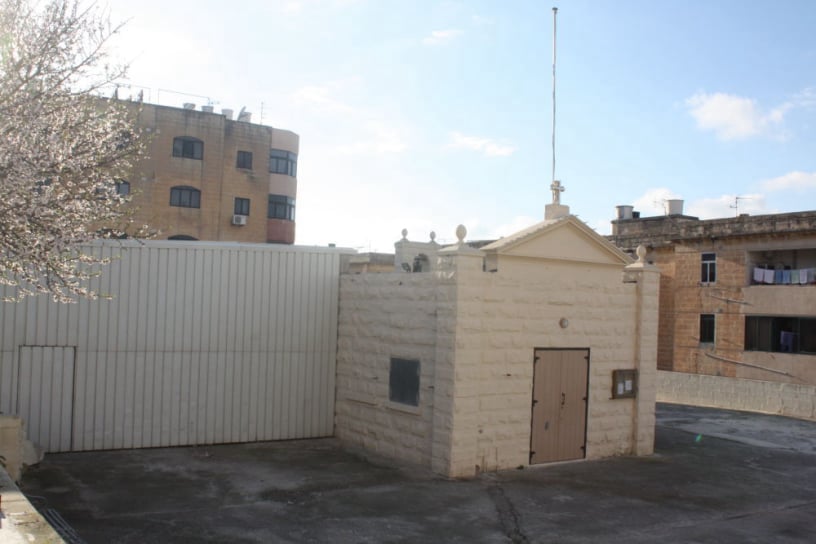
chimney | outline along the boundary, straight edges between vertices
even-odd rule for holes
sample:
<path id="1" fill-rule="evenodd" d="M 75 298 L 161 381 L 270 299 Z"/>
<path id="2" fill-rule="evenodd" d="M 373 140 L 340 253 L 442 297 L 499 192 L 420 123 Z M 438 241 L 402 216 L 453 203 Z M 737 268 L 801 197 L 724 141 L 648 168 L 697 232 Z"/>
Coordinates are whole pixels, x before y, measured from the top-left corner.
<path id="1" fill-rule="evenodd" d="M 243 111 L 241 112 L 240 112 L 237 121 L 242 122 L 250 123 L 251 119 L 251 113 L 249 112 Z"/>
<path id="2" fill-rule="evenodd" d="M 222 108 L 221 113 L 225 116 L 227 120 L 232 120 L 233 113 L 233 109 L 227 108 Z"/>
<path id="3" fill-rule="evenodd" d="M 204 112 L 209 113 L 213 113 L 214 109 L 215 108 L 211 105 L 202 105 L 201 107 L 201 111 Z"/>
<path id="4" fill-rule="evenodd" d="M 193 110 L 195 109 L 195 105 L 196 104 L 187 102 L 183 104 L 183 109 L 188 110 Z"/>

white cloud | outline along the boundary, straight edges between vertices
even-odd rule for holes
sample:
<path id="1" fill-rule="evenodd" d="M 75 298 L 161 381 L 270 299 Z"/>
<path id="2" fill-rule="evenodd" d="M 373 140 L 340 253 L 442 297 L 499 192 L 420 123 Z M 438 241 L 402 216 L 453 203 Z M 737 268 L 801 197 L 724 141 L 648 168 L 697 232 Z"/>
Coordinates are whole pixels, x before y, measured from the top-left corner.
<path id="1" fill-rule="evenodd" d="M 657 216 L 661 216 L 666 214 L 666 200 L 681 199 L 681 197 L 667 188 L 651 188 L 632 203 L 635 210 L 641 212 L 642 217 Z"/>
<path id="2" fill-rule="evenodd" d="M 757 193 L 751 194 L 727 194 L 714 197 L 701 198 L 684 202 L 683 215 L 699 217 L 701 219 L 711 219 L 732 217 L 738 213 L 746 213 L 751 214 L 766 213 L 765 195 Z M 635 210 L 640 212 L 642 217 L 664 216 L 667 212 L 667 200 L 678 199 L 684 200 L 668 188 L 651 188 L 632 203 Z"/>
<path id="3" fill-rule="evenodd" d="M 799 190 L 799 191 L 812 189 L 816 189 L 816 172 L 811 172 L 793 171 L 778 177 L 763 181 L 760 185 L 763 190 L 768 191 Z"/>
<path id="4" fill-rule="evenodd" d="M 712 219 L 732 217 L 738 214 L 759 214 L 766 213 L 765 197 L 761 194 L 748 194 L 740 195 L 729 194 L 716 197 L 699 199 L 690 203 L 687 207 L 686 215 L 696 216 L 702 219 Z"/>
<path id="5" fill-rule="evenodd" d="M 791 102 L 795 107 L 810 108 L 816 105 L 816 89 L 809 87 L 797 93 L 792 98 Z"/>
<path id="6" fill-rule="evenodd" d="M 816 89 L 808 87 L 796 93 L 788 100 L 770 109 L 764 109 L 753 99 L 725 93 L 698 93 L 686 99 L 685 103 L 690 113 L 695 119 L 700 129 L 715 132 L 721 140 L 737 140 L 762 135 L 783 139 L 787 136 L 779 128 L 793 109 L 809 109 L 816 106 Z"/>
<path id="7" fill-rule="evenodd" d="M 366 134 L 363 138 L 355 142 L 341 145 L 334 150 L 344 155 L 365 155 L 389 153 L 399 153 L 407 149 L 408 146 L 404 137 L 399 130 L 379 121 L 369 120 L 363 126 Z"/>
<path id="8" fill-rule="evenodd" d="M 496 142 L 491 139 L 464 135 L 458 132 L 452 132 L 450 135 L 450 142 L 446 147 L 458 149 L 466 149 L 478 151 L 489 157 L 508 156 L 515 152 L 515 147 L 509 145 Z"/>
<path id="9" fill-rule="evenodd" d="M 321 85 L 308 85 L 300 88 L 292 93 L 291 98 L 296 104 L 309 107 L 317 111 L 328 113 L 349 113 L 354 111 L 354 108 L 340 100 L 335 96 L 338 89 L 339 85 L 335 83 L 328 83 Z"/>
<path id="10" fill-rule="evenodd" d="M 786 102 L 768 111 L 763 111 L 754 100 L 736 95 L 723 93 L 698 93 L 686 99 L 685 103 L 700 130 L 712 131 L 723 141 L 744 139 L 766 133 L 782 122 L 787 112 L 795 105 L 791 102 Z"/>
<path id="11" fill-rule="evenodd" d="M 430 35 L 421 40 L 424 45 L 433 46 L 448 43 L 463 33 L 463 31 L 456 29 L 448 29 L 444 30 L 440 30 L 432 31 Z"/>
<path id="12" fill-rule="evenodd" d="M 283 11 L 287 13 L 298 13 L 304 8 L 303 2 L 294 0 L 283 3 Z"/>

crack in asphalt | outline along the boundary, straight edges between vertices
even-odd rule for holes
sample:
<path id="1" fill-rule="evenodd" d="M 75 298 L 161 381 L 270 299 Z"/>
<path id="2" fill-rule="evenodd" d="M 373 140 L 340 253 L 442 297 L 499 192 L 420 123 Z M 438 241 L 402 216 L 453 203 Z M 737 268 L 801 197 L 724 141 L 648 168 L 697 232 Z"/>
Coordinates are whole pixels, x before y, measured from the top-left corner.
<path id="1" fill-rule="evenodd" d="M 501 526 L 503 531 L 510 539 L 513 544 L 528 544 L 529 540 L 520 527 L 520 517 L 514 506 L 510 500 L 506 495 L 503 488 L 498 485 L 490 485 L 487 490 L 488 494 L 492 500 L 496 508 Z"/>

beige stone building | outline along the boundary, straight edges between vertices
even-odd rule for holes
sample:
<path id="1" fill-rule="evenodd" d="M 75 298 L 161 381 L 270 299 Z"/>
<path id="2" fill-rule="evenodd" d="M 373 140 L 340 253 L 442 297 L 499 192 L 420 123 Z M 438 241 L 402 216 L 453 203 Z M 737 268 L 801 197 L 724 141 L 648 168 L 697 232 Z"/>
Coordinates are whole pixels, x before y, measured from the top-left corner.
<path id="1" fill-rule="evenodd" d="M 178 239 L 293 244 L 295 239 L 295 208 L 297 192 L 297 162 L 300 138 L 293 132 L 252 123 L 250 114 L 242 112 L 235 121 L 232 110 L 223 109 L 219 114 L 206 105 L 198 111 L 192 103 L 180 108 L 133 102 L 129 105 L 138 110 L 138 122 L 148 140 L 148 158 L 137 165 L 129 179 L 120 181 L 120 190 L 131 194 L 136 224 L 149 226 L 159 239 Z"/>
<path id="2" fill-rule="evenodd" d="M 661 270 L 658 366 L 664 370 L 783 382 L 816 384 L 816 215 L 814 211 L 705 220 L 683 214 L 682 201 L 670 201 L 666 216 L 641 218 L 630 206 L 619 206 L 610 241 L 628 252 L 643 243 L 649 250 L 647 258 Z"/>
<path id="3" fill-rule="evenodd" d="M 337 365 L 336 436 L 348 444 L 429 468 L 448 477 L 468 477 L 480 472 L 574 459 L 590 459 L 623 454 L 645 455 L 653 452 L 659 273 L 643 261 L 636 263 L 560 206 L 561 213 L 516 234 L 475 250 L 464 242 L 464 228 L 460 227 L 458 244 L 439 249 L 429 270 L 420 261 L 392 272 L 341 275 Z M 404 236 L 401 249 L 410 249 Z"/>

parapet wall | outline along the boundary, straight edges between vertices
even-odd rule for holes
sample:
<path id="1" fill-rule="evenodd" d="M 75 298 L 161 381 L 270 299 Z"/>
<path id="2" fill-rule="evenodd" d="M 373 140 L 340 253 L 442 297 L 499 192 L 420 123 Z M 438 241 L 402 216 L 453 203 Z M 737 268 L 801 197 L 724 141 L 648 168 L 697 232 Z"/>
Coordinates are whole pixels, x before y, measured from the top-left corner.
<path id="1" fill-rule="evenodd" d="M 657 388 L 657 401 L 773 414 L 812 420 L 816 421 L 816 386 L 811 385 L 773 382 L 716 376 L 665 371 L 659 371 L 658 375 Z"/>
<path id="2" fill-rule="evenodd" d="M 676 215 L 621 220 L 612 221 L 613 235 L 606 237 L 620 248 L 633 248 L 640 244 L 658 246 L 669 241 L 696 240 L 708 240 L 716 238 L 768 235 L 786 235 L 809 233 L 816 233 L 816 211 L 808 211 L 783 214 L 773 214 L 753 216 L 741 215 L 737 217 L 708 220 L 699 220 L 695 217 Z"/>

